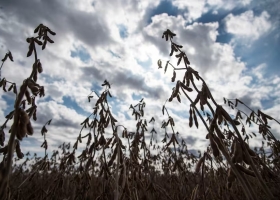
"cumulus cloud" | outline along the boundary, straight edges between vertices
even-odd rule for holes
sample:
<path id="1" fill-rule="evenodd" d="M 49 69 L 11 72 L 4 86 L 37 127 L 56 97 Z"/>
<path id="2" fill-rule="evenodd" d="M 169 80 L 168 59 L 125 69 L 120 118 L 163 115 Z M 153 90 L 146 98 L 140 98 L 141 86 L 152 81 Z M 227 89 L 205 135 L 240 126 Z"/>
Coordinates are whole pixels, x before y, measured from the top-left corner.
<path id="1" fill-rule="evenodd" d="M 269 20 L 270 16 L 266 11 L 263 11 L 259 16 L 255 16 L 253 10 L 249 10 L 239 15 L 234 16 L 233 14 L 229 14 L 225 19 L 226 31 L 237 36 L 244 37 L 249 37 L 254 40 L 258 39 L 259 37 L 265 33 L 271 28 L 271 24 Z"/>
<path id="2" fill-rule="evenodd" d="M 204 14 L 214 9 L 214 13 L 218 13 L 218 10 L 224 10 L 229 11 L 227 10 L 232 10 L 235 8 L 241 8 L 250 4 L 252 0 L 238 0 L 234 1 L 216 0 L 191 0 L 187 1 L 181 0 L 176 0 L 172 1 L 172 5 L 173 5 L 184 12 L 184 17 L 186 18 L 187 22 L 192 22 L 196 20 L 202 16 Z"/>
<path id="3" fill-rule="evenodd" d="M 184 9 L 188 9 L 188 12 L 185 13 L 185 17 L 190 20 L 193 20 L 198 18 L 206 11 L 205 4 L 206 4 L 205 0 L 200 0 L 186 1 L 176 0 L 172 2 L 172 4 L 182 10 Z"/>

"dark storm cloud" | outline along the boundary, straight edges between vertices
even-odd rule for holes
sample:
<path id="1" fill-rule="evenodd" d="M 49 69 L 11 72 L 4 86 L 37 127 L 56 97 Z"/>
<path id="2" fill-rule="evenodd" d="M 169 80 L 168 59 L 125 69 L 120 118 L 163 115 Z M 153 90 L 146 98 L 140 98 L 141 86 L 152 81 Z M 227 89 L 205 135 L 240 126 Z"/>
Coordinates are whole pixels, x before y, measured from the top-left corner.
<path id="1" fill-rule="evenodd" d="M 2 5 L 3 7 L 1 16 L 7 18 L 12 18 L 26 27 L 36 28 L 36 26 L 42 23 L 48 26 L 57 33 L 57 38 L 62 37 L 67 34 L 74 34 L 75 38 L 89 45 L 103 45 L 112 42 L 107 24 L 106 23 L 101 16 L 99 16 L 95 13 L 88 13 L 79 11 L 74 8 L 68 7 L 63 4 L 64 1 L 54 0 L 43 1 L 27 0 L 10 0 L 8 1 L 2 1 Z M 0 31 L 8 27 L 0 27 Z"/>
<path id="2" fill-rule="evenodd" d="M 260 110 L 260 108 L 253 105 L 253 99 L 254 101 L 253 97 L 254 99 L 252 92 L 250 95 L 250 92 L 245 95 L 241 96 L 238 94 L 231 92 L 229 95 L 229 99 L 234 99 L 236 98 L 243 102 L 243 103 L 253 110 L 257 111 L 259 108 Z M 249 109 L 244 106 L 245 105 L 240 104 L 239 103 L 238 108 L 243 111 L 247 111 Z M 236 103 L 234 102 L 233 102 L 234 104 Z M 248 113 L 246 114 L 251 114 L 249 113 Z"/>
<path id="3" fill-rule="evenodd" d="M 106 69 L 102 69 L 98 68 L 95 66 L 88 67 L 84 67 L 81 69 L 83 72 L 82 78 L 90 77 L 91 79 L 93 78 L 89 76 L 90 74 L 94 76 L 93 80 L 100 82 L 103 82 L 106 78 L 108 82 L 114 85 L 113 87 L 118 90 L 129 89 L 142 92 L 147 93 L 148 96 L 154 99 L 158 99 L 162 97 L 165 93 L 165 92 L 162 86 L 151 87 L 145 82 L 145 78 L 136 74 L 133 74 L 130 70 L 121 68 L 117 68 L 108 63 L 106 65 L 105 63 Z M 110 71 L 111 68 L 114 72 Z M 107 71 L 109 75 L 107 77 Z"/>
<path id="4" fill-rule="evenodd" d="M 187 145 L 195 145 L 195 144 L 198 139 L 199 138 L 196 138 L 192 136 L 188 136 L 185 138 L 184 139 Z"/>
<path id="5" fill-rule="evenodd" d="M 69 118 L 66 118 L 63 116 L 62 115 L 60 119 L 55 118 L 52 122 L 51 125 L 55 127 L 59 127 L 74 128 L 80 128 L 79 124 L 78 124 L 74 121 L 70 119 L 70 115 Z M 43 126 L 46 122 L 50 120 L 50 116 L 51 117 L 54 115 L 51 113 L 46 112 L 42 113 L 40 107 L 38 110 L 37 121 L 35 121 Z"/>
<path id="6" fill-rule="evenodd" d="M 42 125 L 43 125 L 49 120 L 54 118 L 54 120 L 52 120 L 51 125 L 54 126 L 69 128 L 80 128 L 80 126 L 77 122 L 73 120 L 73 117 L 71 120 L 70 116 L 65 116 L 61 113 L 59 113 L 57 117 L 54 117 L 54 109 L 50 109 L 50 107 L 46 106 L 39 106 L 41 107 L 37 109 L 37 118 L 36 123 Z M 68 117 L 70 118 L 66 118 L 66 117 Z"/>

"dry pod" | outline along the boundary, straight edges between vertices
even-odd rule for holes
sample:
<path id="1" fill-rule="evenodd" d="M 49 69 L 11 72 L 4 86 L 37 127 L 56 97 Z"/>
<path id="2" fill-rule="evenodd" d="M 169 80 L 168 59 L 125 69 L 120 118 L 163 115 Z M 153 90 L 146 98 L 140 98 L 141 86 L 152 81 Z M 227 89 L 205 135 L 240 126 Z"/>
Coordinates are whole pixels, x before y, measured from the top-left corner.
<path id="1" fill-rule="evenodd" d="M 30 123 L 29 117 L 27 113 L 23 109 L 19 109 L 19 117 L 20 123 L 21 123 L 25 125 L 29 123 Z"/>
<path id="2" fill-rule="evenodd" d="M 37 95 L 40 89 L 38 87 L 34 86 L 30 88 L 32 92 L 33 95 Z"/>
<path id="3" fill-rule="evenodd" d="M 19 122 L 16 135 L 19 140 L 22 140 L 25 136 L 27 132 L 27 128 L 26 124 L 20 123 Z"/>
<path id="4" fill-rule="evenodd" d="M 5 155 L 8 153 L 8 145 L 4 146 L 6 147 L 0 148 L 0 153 L 4 153 L 2 154 Z M 1 162 L 0 166 L 2 164 Z M 1 170 L 1 166 L 0 168 Z"/>
<path id="5" fill-rule="evenodd" d="M 247 165 L 251 165 L 250 160 L 250 159 L 244 151 L 243 152 L 243 160 Z"/>
<path id="6" fill-rule="evenodd" d="M 232 182 L 227 182 L 227 187 L 229 190 L 232 186 Z"/>
<path id="7" fill-rule="evenodd" d="M 47 31 L 52 35 L 56 35 L 56 33 L 52 31 L 47 27 Z"/>
<path id="8" fill-rule="evenodd" d="M 106 140 L 104 136 L 105 135 L 102 135 L 99 140 L 98 143 L 102 146 L 106 144 Z"/>
<path id="9" fill-rule="evenodd" d="M 41 86 L 34 81 L 35 80 L 29 79 L 28 82 L 28 87 L 31 88 L 35 86 L 38 87 L 39 87 Z"/>
<path id="10" fill-rule="evenodd" d="M 214 142 L 212 134 L 211 133 L 209 134 L 210 146 L 211 146 L 214 157 L 218 157 L 220 155 L 219 150 L 215 142 Z"/>
<path id="11" fill-rule="evenodd" d="M 28 114 L 29 120 L 33 114 L 36 110 L 36 106 L 33 106 L 31 107 L 25 111 L 29 113 Z"/>
<path id="12" fill-rule="evenodd" d="M 245 168 L 245 167 L 242 166 L 238 164 L 236 164 L 237 169 L 248 175 L 253 176 L 251 177 L 256 177 L 253 171 L 250 170 Z"/>
<path id="13" fill-rule="evenodd" d="M 44 86 L 41 86 L 39 91 L 39 95 L 40 97 L 45 96 L 45 93 Z"/>
<path id="14" fill-rule="evenodd" d="M 193 90 L 193 89 L 188 87 L 188 85 L 186 85 L 183 83 L 181 83 L 180 86 L 186 90 L 190 92 L 194 91 Z"/>
<path id="15" fill-rule="evenodd" d="M 37 82 L 37 71 L 35 71 L 32 78 L 33 78 L 34 81 Z"/>
<path id="16" fill-rule="evenodd" d="M 40 61 L 39 60 L 37 69 L 39 73 L 42 73 L 43 71 L 42 65 Z"/>
<path id="17" fill-rule="evenodd" d="M 31 124 L 31 122 L 30 122 L 26 125 L 27 131 L 28 136 L 29 135 L 33 135 L 33 128 Z"/>
<path id="18" fill-rule="evenodd" d="M 32 98 L 31 100 L 30 91 L 29 93 L 28 89 L 26 89 L 25 94 L 25 96 L 29 105 L 32 103 Z"/>
<path id="19" fill-rule="evenodd" d="M 228 182 L 229 182 L 231 183 L 235 181 L 236 177 L 231 167 L 228 171 L 228 177 L 227 178 Z"/>
<path id="20" fill-rule="evenodd" d="M 2 87 L 4 83 L 5 82 L 6 82 L 5 78 L 4 78 L 2 79 L 1 79 L 0 83 L 0 87 Z"/>
<path id="21" fill-rule="evenodd" d="M 113 154 L 109 162 L 108 163 L 108 167 L 110 167 L 113 163 L 116 158 L 117 154 L 118 151 L 117 151 L 119 147 L 118 144 L 114 150 Z"/>
<path id="22" fill-rule="evenodd" d="M 33 40 L 31 38 L 27 38 L 26 41 L 28 43 L 29 43 Z"/>
<path id="23" fill-rule="evenodd" d="M 53 39 L 52 41 L 48 36 L 46 36 L 46 40 L 50 43 L 54 43 Z"/>
<path id="24" fill-rule="evenodd" d="M 27 88 L 27 81 L 25 80 L 20 88 L 20 91 L 17 97 L 15 105 L 16 108 L 19 107 L 20 104 L 22 99 L 25 94 L 25 92 Z"/>
<path id="25" fill-rule="evenodd" d="M 244 143 L 246 147 L 248 152 L 248 153 L 251 154 L 249 155 L 254 157 L 258 155 L 251 149 L 250 148 L 248 144 L 246 143 Z"/>
<path id="26" fill-rule="evenodd" d="M 202 163 L 204 162 L 205 158 L 205 156 L 202 156 L 197 163 L 195 170 L 195 173 L 198 173 L 200 171 Z"/>
<path id="27" fill-rule="evenodd" d="M 242 147 L 238 140 L 236 139 L 235 138 L 234 145 L 234 150 L 232 160 L 233 163 L 242 163 L 243 159 L 243 154 Z"/>
<path id="28" fill-rule="evenodd" d="M 36 38 L 34 38 L 34 40 L 37 44 L 41 46 L 42 44 L 42 42 Z"/>
<path id="29" fill-rule="evenodd" d="M 34 111 L 32 116 L 34 121 L 38 120 L 37 119 L 36 110 L 35 108 L 35 111 Z"/>
<path id="30" fill-rule="evenodd" d="M 29 44 L 30 42 L 29 49 L 27 55 L 27 57 L 30 57 L 32 55 L 34 48 L 35 44 L 34 46 L 34 42 L 33 38 L 29 38 L 30 40 Z M 28 41 L 27 40 L 27 42 L 28 42 Z"/>
<path id="31" fill-rule="evenodd" d="M 218 123 L 220 126 L 223 121 L 223 117 L 220 113 L 218 116 Z"/>
<path id="32" fill-rule="evenodd" d="M 25 156 L 24 155 L 21 151 L 20 147 L 20 143 L 17 139 L 15 142 L 16 147 L 15 150 L 16 148 L 16 153 L 18 158 L 21 159 Z"/>
<path id="33" fill-rule="evenodd" d="M 217 134 L 220 139 L 225 139 L 225 137 L 223 133 L 222 133 L 220 129 L 216 124 L 215 126 L 215 130 Z M 219 116 L 221 116 L 220 114 Z"/>
<path id="34" fill-rule="evenodd" d="M 13 89 L 14 85 L 15 84 L 11 84 L 9 88 L 8 87 L 8 91 L 11 91 Z"/>
<path id="35" fill-rule="evenodd" d="M 0 145 L 3 146 L 4 146 L 5 136 L 4 130 L 1 128 L 0 129 Z"/>
<path id="36" fill-rule="evenodd" d="M 174 69 L 173 73 L 173 77 L 171 79 L 172 82 L 174 82 L 176 78 L 176 73 Z"/>

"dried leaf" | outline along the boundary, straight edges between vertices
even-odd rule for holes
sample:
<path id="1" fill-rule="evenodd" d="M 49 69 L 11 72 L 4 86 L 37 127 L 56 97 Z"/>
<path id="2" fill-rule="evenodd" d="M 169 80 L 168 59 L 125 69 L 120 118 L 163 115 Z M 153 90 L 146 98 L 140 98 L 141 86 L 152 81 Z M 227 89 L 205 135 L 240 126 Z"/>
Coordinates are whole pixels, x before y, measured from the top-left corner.
<path id="1" fill-rule="evenodd" d="M 47 31 L 52 35 L 56 35 L 56 33 L 52 31 L 48 28 L 47 27 Z"/>
<path id="2" fill-rule="evenodd" d="M 46 36 L 46 40 L 51 43 L 54 43 L 53 39 L 52 41 L 48 36 Z"/>
<path id="3" fill-rule="evenodd" d="M 195 170 L 195 173 L 199 173 L 199 172 L 201 168 L 201 166 L 204 161 L 205 157 L 203 157 L 205 156 L 201 157 L 197 163 Z"/>
<path id="4" fill-rule="evenodd" d="M 158 69 L 161 68 L 162 68 L 162 61 L 159 59 L 157 63 L 158 65 Z"/>
<path id="5" fill-rule="evenodd" d="M 233 120 L 235 125 L 240 125 L 240 122 L 237 120 Z"/>
<path id="6" fill-rule="evenodd" d="M 109 90 L 108 89 L 108 93 L 111 98 L 112 98 L 112 96 Z"/>
<path id="7" fill-rule="evenodd" d="M 184 59 L 185 64 L 190 65 L 190 63 L 186 55 L 185 54 Z M 198 78 L 197 77 L 197 79 L 198 79 Z"/>
<path id="8" fill-rule="evenodd" d="M 194 89 L 190 88 L 184 84 L 182 83 L 179 85 L 186 90 L 190 92 L 194 91 L 192 90 Z"/>
<path id="9" fill-rule="evenodd" d="M 52 120 L 51 118 L 47 123 L 49 126 Z"/>
<path id="10" fill-rule="evenodd" d="M 37 82 L 37 71 L 35 71 L 32 78 L 33 78 L 34 82 Z"/>
<path id="11" fill-rule="evenodd" d="M 2 62 L 5 62 L 8 57 L 8 54 L 5 54 L 4 59 L 3 57 Z"/>
<path id="12" fill-rule="evenodd" d="M 15 84 L 13 88 L 13 93 L 16 94 L 17 94 L 17 89 Z"/>
<path id="13" fill-rule="evenodd" d="M 176 78 L 176 73 L 174 69 L 173 74 L 173 76 L 171 80 L 173 82 L 174 82 Z"/>
<path id="14" fill-rule="evenodd" d="M 169 62 L 170 61 L 167 61 L 165 66 L 164 73 L 166 73 Z"/>
<path id="15" fill-rule="evenodd" d="M 13 89 L 14 85 L 12 83 L 8 89 L 8 91 L 11 91 Z"/>
<path id="16" fill-rule="evenodd" d="M 43 43 L 42 48 L 42 50 L 44 50 L 46 46 L 47 42 L 46 39 Z"/>
<path id="17" fill-rule="evenodd" d="M 177 100 L 178 100 L 180 104 L 181 102 L 181 100 L 179 94 L 177 96 Z"/>
<path id="18" fill-rule="evenodd" d="M 40 24 L 35 28 L 34 33 L 37 33 L 41 27 L 42 26 L 44 25 L 42 24 Z"/>
<path id="19" fill-rule="evenodd" d="M 177 67 L 179 65 L 182 59 L 182 56 L 180 56 L 177 63 Z"/>
<path id="20" fill-rule="evenodd" d="M 9 51 L 8 55 L 9 59 L 13 62 L 14 61 L 13 58 L 12 53 Z"/>
<path id="21" fill-rule="evenodd" d="M 154 117 L 153 116 L 149 122 L 150 123 L 155 121 Z"/>
<path id="22" fill-rule="evenodd" d="M 33 42 L 31 42 L 29 46 L 29 50 L 27 54 L 27 57 L 30 57 L 31 56 L 34 49 Z"/>
<path id="23" fill-rule="evenodd" d="M 34 40 L 37 44 L 41 46 L 43 43 L 39 40 L 36 38 L 34 38 Z"/>
<path id="24" fill-rule="evenodd" d="M 2 79 L 1 79 L 0 83 L 0 87 L 2 87 L 5 80 L 5 78 L 4 78 Z"/>
<path id="25" fill-rule="evenodd" d="M 189 118 L 189 127 L 192 127 L 193 123 L 192 112 L 192 108 L 190 108 L 189 113 L 190 117 Z"/>
<path id="26" fill-rule="evenodd" d="M 198 122 L 195 110 L 193 110 L 193 116 L 195 123 L 195 124 L 198 129 Z"/>
<path id="27" fill-rule="evenodd" d="M 44 125 L 41 130 L 42 137 L 45 133 L 49 132 L 48 131 Z"/>
<path id="28" fill-rule="evenodd" d="M 88 102 L 90 102 L 90 99 L 94 97 L 92 96 L 88 96 Z"/>

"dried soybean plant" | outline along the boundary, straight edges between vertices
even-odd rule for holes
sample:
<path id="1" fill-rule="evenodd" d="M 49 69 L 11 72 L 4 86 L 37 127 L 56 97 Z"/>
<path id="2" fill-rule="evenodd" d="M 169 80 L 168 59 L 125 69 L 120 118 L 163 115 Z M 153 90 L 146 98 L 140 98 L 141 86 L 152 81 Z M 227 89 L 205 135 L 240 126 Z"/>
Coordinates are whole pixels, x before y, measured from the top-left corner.
<path id="1" fill-rule="evenodd" d="M 255 152 L 250 149 L 248 144 L 249 136 L 245 132 L 244 124 L 240 132 L 239 127 L 242 118 L 240 109 L 238 110 L 236 118 L 233 120 L 223 107 L 217 104 L 212 95 L 204 79 L 190 66 L 190 62 L 186 54 L 181 50 L 183 46 L 175 43 L 172 39 L 177 35 L 167 29 L 162 36 L 166 41 L 170 40 L 171 46 L 170 57 L 175 53 L 178 60 L 177 66 L 183 61 L 185 67 L 181 68 L 175 67 L 167 60 L 164 70 L 165 72 L 170 65 L 174 69 L 171 81 L 174 82 L 176 78 L 176 70 L 186 70 L 182 81 L 178 80 L 169 99 L 171 102 L 175 97 L 181 104 L 180 90 L 191 103 L 189 112 L 190 116 L 189 121 L 189 126 L 192 127 L 194 122 L 198 128 L 198 117 L 204 125 L 208 133 L 206 137 L 209 141 L 213 156 L 216 160 L 222 157 L 227 161 L 228 166 L 228 190 L 232 185 L 234 180 L 237 179 L 242 188 L 247 199 L 252 199 L 266 198 L 273 199 L 277 197 L 272 194 L 272 190 L 268 186 L 265 180 L 267 176 L 274 176 L 279 182 L 279 176 L 274 172 L 270 168 Z M 246 123 L 255 122 L 259 127 L 259 132 L 265 140 L 267 139 L 273 150 L 271 157 L 275 155 L 275 159 L 279 159 L 279 143 L 268 128 L 270 128 L 267 124 L 267 120 L 274 120 L 279 123 L 278 121 L 260 111 L 256 114 L 253 110 L 249 118 L 248 114 Z M 255 181 L 263 192 L 260 197 L 256 192 L 256 188 L 252 186 L 252 180 L 250 183 L 247 175 L 254 177 Z M 204 163 L 205 155 L 197 162 L 196 171 L 198 172 Z M 198 94 L 193 101 L 190 97 L 189 92 L 193 92 L 193 90 Z M 234 108 L 233 102 L 225 99 L 225 103 Z M 200 90 L 197 86 L 198 82 L 202 82 L 202 87 Z M 162 61 L 160 59 L 158 63 L 159 68 L 162 68 Z M 235 108 L 238 103 L 243 104 L 240 100 L 236 99 Z M 206 113 L 206 117 L 202 117 L 202 113 Z M 204 191 L 204 199 L 206 199 L 205 188 Z M 242 137 L 241 132 L 245 135 L 245 138 Z M 196 199 L 193 194 L 191 199 Z M 197 187 L 194 191 L 196 194 Z M 208 125 L 206 121 L 210 121 Z M 224 127 L 224 131 L 220 130 Z M 164 105 L 163 110 L 166 109 Z"/>
<path id="2" fill-rule="evenodd" d="M 161 130 L 155 130 L 157 122 L 153 116 L 149 122 L 144 118 L 144 110 L 147 106 L 143 98 L 135 105 L 130 105 L 129 112 L 135 120 L 135 127 L 120 125 L 115 117 L 109 104 L 111 96 L 111 85 L 106 79 L 102 85 L 104 89 L 100 94 L 96 92 L 88 94 L 88 102 L 95 104 L 90 114 L 81 124 L 81 129 L 73 145 L 66 141 L 53 151 L 49 158 L 47 151 L 46 126 L 51 123 L 50 119 L 41 130 L 44 140 L 41 147 L 45 149 L 45 154 L 41 157 L 36 154 L 32 155 L 28 152 L 23 155 L 20 149 L 19 139 L 14 142 L 17 156 L 14 160 L 9 179 L 9 183 L 4 192 L 7 200 L 12 199 L 19 200 L 26 199 L 43 200 L 50 199 L 54 200 L 67 199 L 83 200 L 88 199 L 109 200 L 114 199 L 118 200 L 159 199 L 165 200 L 188 199 L 196 200 L 201 199 L 251 199 L 273 199 L 271 195 L 276 196 L 280 194 L 278 190 L 280 165 L 279 156 L 279 143 L 273 135 L 268 124 L 268 120 L 278 121 L 262 112 L 250 110 L 251 114 L 247 114 L 239 108 L 239 105 L 247 106 L 239 100 L 225 99 L 225 103 L 237 111 L 235 118 L 231 118 L 222 106 L 216 104 L 205 82 L 194 69 L 190 68 L 190 63 L 185 53 L 181 51 L 182 46 L 172 42 L 175 34 L 168 30 L 162 35 L 171 41 L 171 54 L 177 52 L 178 66 L 183 60 L 186 67 L 180 68 L 175 67 L 168 61 L 165 66 L 165 72 L 169 66 L 174 67 L 172 82 L 176 81 L 176 70 L 185 70 L 184 79 L 177 82 L 171 96 L 163 106 L 162 112 L 168 118 L 161 123 Z M 209 134 L 205 134 L 210 144 L 204 152 L 198 151 L 199 156 L 193 151 L 189 150 L 182 134 L 176 132 L 175 121 L 168 111 L 167 102 L 175 98 L 180 102 L 184 101 L 185 95 L 191 103 L 189 112 L 190 116 L 189 125 L 198 127 L 202 121 Z M 19 120 L 18 126 L 27 123 L 30 117 L 36 118 L 35 95 L 29 96 L 24 93 L 25 97 L 19 107 L 7 115 L 5 124 L 1 128 L 0 146 L 4 146 L 5 135 L 4 128 L 8 121 L 17 115 Z M 262 145 L 253 149 L 249 148 L 249 142 L 258 134 L 249 132 L 246 124 L 251 124 L 259 127 L 259 133 L 263 138 Z M 9 147 L 8 145 L 0 149 L 0 153 L 5 155 L 1 165 L 2 174 L 6 166 Z M 5 92 L 7 84 L 11 86 L 8 90 L 16 90 L 15 84 L 4 79 L 0 81 Z M 32 71 L 32 76 L 23 82 L 29 92 L 28 82 L 34 80 Z M 31 103 L 33 111 L 25 108 L 26 101 Z M 193 101 L 189 96 L 190 91 L 198 96 Z M 155 141 L 155 134 L 163 138 L 161 142 Z M 12 55 L 9 51 L 5 57 L 13 60 Z M 162 67 L 162 61 L 158 61 L 159 67 Z M 198 85 L 203 85 L 200 90 Z M 12 128 L 12 133 L 17 131 Z M 24 110 L 28 114 L 24 116 Z M 19 159 L 25 156 L 25 160 Z"/>
<path id="3" fill-rule="evenodd" d="M 34 57 L 34 62 L 30 76 L 24 80 L 18 92 L 16 84 L 9 81 L 4 78 L 1 79 L 0 84 L 4 91 L 7 92 L 6 87 L 9 83 L 10 85 L 8 91 L 12 90 L 16 96 L 14 104 L 14 110 L 9 113 L 6 117 L 6 121 L 4 123 L 1 127 L 1 146 L 4 146 L 4 142 L 5 136 L 4 130 L 6 127 L 7 122 L 13 118 L 14 119 L 13 123 L 9 132 L 11 133 L 8 144 L 4 148 L 3 154 L 4 154 L 3 160 L 1 164 L 0 180 L 0 197 L 4 197 L 7 190 L 7 187 L 11 171 L 13 155 L 15 149 L 18 159 L 22 158 L 23 154 L 20 149 L 20 141 L 28 135 L 33 135 L 33 128 L 31 124 L 31 116 L 36 121 L 36 113 L 37 107 L 35 103 L 35 100 L 38 94 L 41 97 L 45 95 L 44 90 L 44 86 L 37 84 L 38 74 L 43 72 L 42 64 L 37 55 L 36 45 L 42 46 L 43 51 L 46 47 L 47 43 L 55 43 L 49 36 L 49 34 L 53 35 L 57 34 L 50 30 L 46 25 L 41 24 L 33 31 L 39 35 L 35 37 L 26 38 L 26 42 L 29 43 L 29 49 L 27 55 L 29 58 L 33 53 Z M 2 60 L 1 70 L 4 63 L 8 58 L 13 62 L 13 57 L 11 52 L 9 51 Z M 30 107 L 26 110 L 26 101 Z"/>

